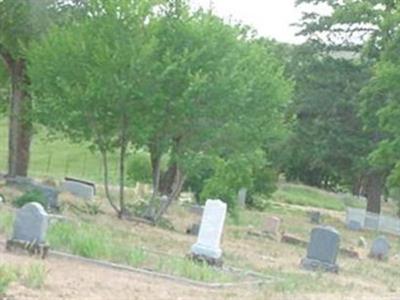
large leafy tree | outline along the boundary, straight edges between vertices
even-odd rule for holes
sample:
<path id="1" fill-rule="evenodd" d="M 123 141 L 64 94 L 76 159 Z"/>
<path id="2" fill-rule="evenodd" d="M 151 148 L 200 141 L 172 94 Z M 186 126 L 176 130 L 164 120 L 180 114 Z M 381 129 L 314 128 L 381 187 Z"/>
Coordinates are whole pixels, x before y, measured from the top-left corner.
<path id="1" fill-rule="evenodd" d="M 304 14 L 301 33 L 308 36 L 310 40 L 317 41 L 324 46 L 327 51 L 344 56 L 348 59 L 359 57 L 365 66 L 371 68 L 379 58 L 381 52 L 391 39 L 396 27 L 395 23 L 391 22 L 396 8 L 396 1 L 390 0 L 374 1 L 376 0 L 359 1 L 353 0 L 349 1 L 329 0 L 298 0 L 296 4 L 322 4 L 330 7 L 331 13 L 324 15 L 313 13 Z M 363 129 L 369 137 L 368 154 L 372 154 L 386 137 L 379 125 L 379 121 L 376 112 L 386 105 L 386 97 L 379 93 L 368 93 L 364 91 L 359 93 L 360 104 L 359 111 L 363 121 Z M 376 213 L 380 213 L 380 203 L 386 179 L 392 165 L 375 164 L 375 160 L 367 159 L 368 164 L 363 174 L 363 187 L 368 200 L 367 210 Z"/>
<path id="2" fill-rule="evenodd" d="M 28 90 L 30 83 L 30 79 L 27 73 L 26 51 L 30 46 L 32 41 L 38 40 L 54 22 L 65 22 L 77 9 L 83 7 L 82 0 L 65 1 L 63 0 L 40 0 L 36 1 L 14 0 L 2 0 L 0 3 L 0 58 L 3 62 L 8 74 L 10 88 L 9 111 L 8 175 L 12 177 L 17 175 L 22 176 L 26 176 L 28 172 L 30 152 L 30 146 L 32 135 L 32 125 L 30 113 L 32 106 L 31 96 Z"/>
<path id="3" fill-rule="evenodd" d="M 91 148 L 101 153 L 104 173 L 104 180 L 107 198 L 120 218 L 125 214 L 124 188 L 125 184 L 125 161 L 130 145 L 143 145 L 147 132 L 154 97 L 150 71 L 154 62 L 151 57 L 154 40 L 149 32 L 155 6 L 159 1 L 132 1 L 128 0 L 114 1 L 90 1 L 86 8 L 87 13 L 83 18 L 71 25 L 54 28 L 42 42 L 34 44 L 29 52 L 29 75 L 32 79 L 32 89 L 35 101 L 35 115 L 38 121 L 48 127 L 51 132 L 61 133 L 76 142 L 87 141 Z M 120 191 L 117 202 L 109 191 L 108 168 L 108 156 L 114 151 L 118 151 L 119 163 Z"/>

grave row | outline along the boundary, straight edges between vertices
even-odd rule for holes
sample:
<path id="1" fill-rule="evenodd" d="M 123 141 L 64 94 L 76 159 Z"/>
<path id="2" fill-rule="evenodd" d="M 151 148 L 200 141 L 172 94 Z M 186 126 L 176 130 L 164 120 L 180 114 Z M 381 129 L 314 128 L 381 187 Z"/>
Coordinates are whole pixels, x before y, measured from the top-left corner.
<path id="1" fill-rule="evenodd" d="M 203 261 L 213 265 L 221 266 L 222 262 L 223 252 L 221 248 L 221 242 L 227 210 L 227 204 L 219 200 L 207 200 L 203 212 L 199 231 L 196 243 L 191 248 L 191 252 L 190 257 L 197 261 Z M 38 203 L 32 203 L 27 204 L 17 211 L 12 236 L 7 242 L 7 249 L 11 250 L 15 247 L 21 247 L 28 250 L 33 253 L 40 253 L 44 258 L 47 254 L 49 247 L 46 242 L 46 234 L 49 222 L 49 216 L 43 207 Z M 340 234 L 335 228 L 327 226 L 317 226 L 312 229 L 306 257 L 302 259 L 301 265 L 304 269 L 311 270 L 321 270 L 333 272 L 338 272 L 339 267 L 336 263 L 340 245 Z M 373 242 L 370 254 L 373 258 L 383 259 L 387 257 L 390 247 L 389 243 L 385 237 L 381 236 Z M 280 219 L 276 217 L 268 217 L 266 220 L 264 231 L 270 234 L 277 234 L 281 223 Z"/>

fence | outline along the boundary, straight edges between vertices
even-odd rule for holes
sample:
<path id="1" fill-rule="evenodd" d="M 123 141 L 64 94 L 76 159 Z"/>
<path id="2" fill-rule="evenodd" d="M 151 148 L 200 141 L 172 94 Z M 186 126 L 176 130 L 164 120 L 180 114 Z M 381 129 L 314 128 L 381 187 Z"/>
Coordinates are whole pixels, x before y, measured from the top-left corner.
<path id="1" fill-rule="evenodd" d="M 369 230 L 375 230 L 392 234 L 400 236 L 400 219 L 395 217 L 387 216 L 380 214 L 381 215 L 368 212 L 363 209 L 351 208 L 347 208 L 346 219 L 346 224 L 348 224 L 352 221 L 358 222 L 362 228 Z"/>
<path id="2" fill-rule="evenodd" d="M 74 144 L 64 140 L 55 140 L 51 141 L 39 136 L 35 136 L 31 146 L 29 173 L 29 177 L 48 177 L 58 179 L 68 176 L 81 178 L 97 182 L 103 182 L 103 167 L 101 158 L 99 154 L 88 149 L 88 145 L 83 144 Z M 8 152 L 8 148 L 7 135 L 4 128 L 0 127 L 0 172 L 5 174 L 7 170 Z M 109 174 L 110 182 L 114 184 L 118 182 L 119 165 L 117 155 L 110 154 L 109 159 Z"/>

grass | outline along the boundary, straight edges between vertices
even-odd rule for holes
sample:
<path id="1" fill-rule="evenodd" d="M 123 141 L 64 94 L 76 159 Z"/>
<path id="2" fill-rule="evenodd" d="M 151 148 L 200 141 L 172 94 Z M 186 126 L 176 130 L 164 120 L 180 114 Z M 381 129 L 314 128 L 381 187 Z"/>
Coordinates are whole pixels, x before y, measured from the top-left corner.
<path id="1" fill-rule="evenodd" d="M 23 277 L 23 281 L 24 285 L 30 288 L 35 289 L 41 289 L 44 285 L 47 274 L 47 271 L 44 265 L 40 263 L 34 263 L 29 266 L 26 271 Z"/>
<path id="2" fill-rule="evenodd" d="M 227 276 L 208 266 L 195 263 L 184 258 L 165 256 L 147 251 L 143 249 L 133 246 L 134 242 L 132 238 L 127 237 L 127 233 L 102 226 L 86 223 L 56 223 L 49 228 L 48 236 L 48 240 L 53 249 L 61 250 L 72 254 L 89 258 L 106 260 L 112 262 L 126 264 L 135 267 L 145 268 L 194 280 L 207 281 L 205 282 L 226 281 L 233 279 Z"/>
<path id="3" fill-rule="evenodd" d="M 302 185 L 290 184 L 283 184 L 273 195 L 273 200 L 280 203 L 284 203 L 302 206 L 306 206 L 311 207 L 329 209 L 339 211 L 344 211 L 347 206 L 359 207 L 363 204 L 352 197 L 346 197 L 346 199 L 340 199 L 337 195 L 323 191 L 319 189 L 306 186 Z"/>
<path id="4" fill-rule="evenodd" d="M 14 221 L 14 214 L 9 211 L 3 210 L 1 211 L 0 222 L 0 232 L 9 235 L 11 234 L 12 229 Z"/>
<path id="5" fill-rule="evenodd" d="M 13 267 L 6 265 L 2 264 L 4 265 L 0 265 L 0 296 L 5 294 L 10 284 L 18 278 L 18 274 L 17 270 Z"/>
<path id="6" fill-rule="evenodd" d="M 87 144 L 83 143 L 78 144 L 72 143 L 65 139 L 59 137 L 56 139 L 48 139 L 46 132 L 43 128 L 38 127 L 31 146 L 31 154 L 29 172 L 30 177 L 47 177 L 62 178 L 66 176 L 73 176 L 90 180 L 97 182 L 102 182 L 103 172 L 100 156 L 98 153 L 91 152 Z M 8 138 L 7 121 L 4 119 L 0 121 L 0 171 L 5 171 L 7 167 Z M 118 162 L 116 155 L 109 155 L 109 170 L 111 182 L 117 182 Z"/>
<path id="7" fill-rule="evenodd" d="M 18 268 L 14 266 L 3 264 L 0 265 L 0 298 L 5 295 L 9 287 L 12 282 L 19 282 L 29 288 L 35 289 L 39 289 L 43 287 L 46 279 L 47 272 L 43 264 L 39 263 L 33 263 L 24 269 Z"/>

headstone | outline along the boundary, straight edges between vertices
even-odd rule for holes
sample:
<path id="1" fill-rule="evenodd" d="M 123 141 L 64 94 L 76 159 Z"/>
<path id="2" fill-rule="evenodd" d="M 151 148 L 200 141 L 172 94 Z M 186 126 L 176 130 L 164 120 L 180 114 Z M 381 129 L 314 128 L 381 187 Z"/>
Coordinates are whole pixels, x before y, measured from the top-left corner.
<path id="1" fill-rule="evenodd" d="M 246 202 L 247 190 L 246 188 L 241 188 L 238 193 L 238 203 L 240 207 L 245 207 Z"/>
<path id="2" fill-rule="evenodd" d="M 387 240 L 385 236 L 381 236 L 379 237 L 373 241 L 372 246 L 370 252 L 370 257 L 375 258 L 381 260 L 387 258 L 390 248 L 390 244 L 388 240 Z"/>
<path id="3" fill-rule="evenodd" d="M 307 254 L 306 258 L 303 258 L 301 263 L 302 267 L 308 270 L 317 270 L 319 269 L 325 271 L 333 272 L 337 273 L 339 269 L 338 265 L 336 263 L 337 256 L 339 251 L 340 243 L 340 234 L 334 228 L 327 226 L 319 226 L 312 229 L 310 241 L 308 245 Z"/>
<path id="4" fill-rule="evenodd" d="M 313 224 L 320 224 L 321 222 L 321 213 L 318 211 L 314 211 L 310 212 L 310 222 Z"/>
<path id="5" fill-rule="evenodd" d="M 281 219 L 277 217 L 267 217 L 265 221 L 265 224 L 263 230 L 264 232 L 276 235 L 279 233 L 280 223 L 281 225 Z"/>
<path id="6" fill-rule="evenodd" d="M 186 233 L 190 235 L 195 235 L 196 237 L 199 233 L 200 228 L 200 224 L 196 223 L 193 224 L 189 227 L 187 228 Z"/>
<path id="7" fill-rule="evenodd" d="M 15 220 L 14 225 L 12 240 L 17 240 L 36 244 L 34 243 L 40 244 L 45 243 L 45 239 L 48 225 L 48 215 L 44 209 L 40 204 L 35 202 L 32 202 L 25 205 L 17 211 Z"/>
<path id="8" fill-rule="evenodd" d="M 87 181 L 66 177 L 62 185 L 62 189 L 65 191 L 70 193 L 80 198 L 82 198 L 87 200 L 91 200 L 95 197 L 96 191 L 95 184 Z"/>
<path id="9" fill-rule="evenodd" d="M 372 230 L 378 230 L 379 228 L 379 214 L 369 213 L 371 212 L 366 212 L 364 223 L 364 228 Z"/>
<path id="10" fill-rule="evenodd" d="M 347 224 L 347 228 L 350 230 L 354 231 L 358 231 L 362 230 L 362 224 L 358 221 L 354 220 L 350 220 Z"/>
<path id="11" fill-rule="evenodd" d="M 208 262 L 212 264 L 220 264 L 222 261 L 222 251 L 220 246 L 227 209 L 227 204 L 219 200 L 207 200 L 202 218 L 197 242 L 191 247 L 191 252 L 194 257 L 199 257 L 203 258 Z"/>
<path id="12" fill-rule="evenodd" d="M 44 185 L 42 184 L 34 183 L 32 186 L 32 188 L 40 191 L 46 199 L 47 200 L 48 208 L 58 209 L 58 200 L 59 190 L 53 187 Z"/>
<path id="13" fill-rule="evenodd" d="M 204 211 L 204 206 L 197 205 L 193 205 L 189 207 L 188 210 L 192 213 L 197 215 L 202 216 Z"/>

